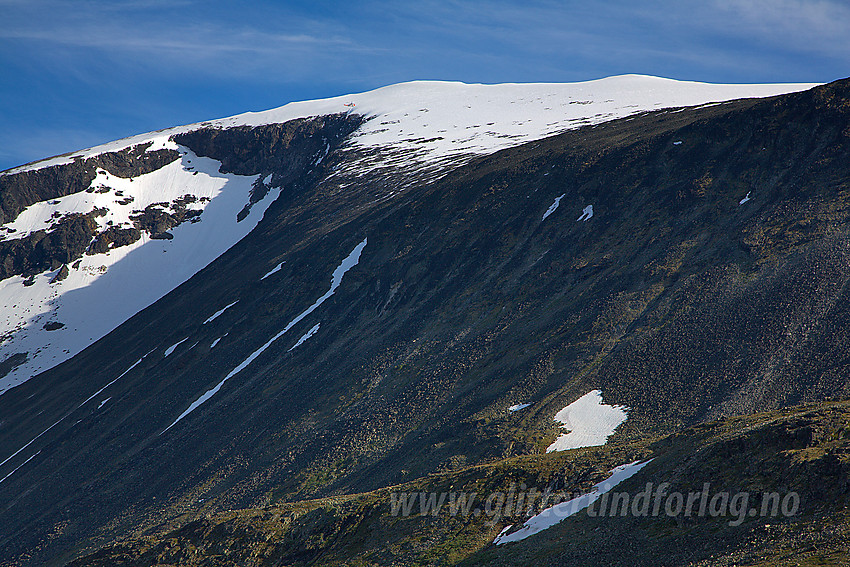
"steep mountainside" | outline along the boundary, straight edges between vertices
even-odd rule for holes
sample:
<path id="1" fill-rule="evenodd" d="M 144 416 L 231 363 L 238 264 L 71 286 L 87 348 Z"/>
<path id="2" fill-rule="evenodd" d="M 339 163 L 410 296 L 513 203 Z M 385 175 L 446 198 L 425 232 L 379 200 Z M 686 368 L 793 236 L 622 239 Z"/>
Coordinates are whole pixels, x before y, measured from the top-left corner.
<path id="1" fill-rule="evenodd" d="M 20 305 L 9 312 L 21 326 L 3 343 L 8 389 L 0 400 L 0 557 L 10 564 L 62 564 L 130 532 L 169 528 L 230 509 L 270 506 L 272 510 L 317 509 L 314 499 L 375 491 L 437 473 L 449 476 L 525 455 L 532 475 L 581 470 L 586 455 L 602 455 L 576 484 L 586 489 L 612 466 L 656 455 L 643 474 L 676 475 L 664 454 L 698 452 L 700 445 L 676 438 L 675 451 L 649 442 L 711 420 L 846 397 L 847 282 L 850 277 L 850 80 L 776 97 L 655 111 L 649 97 L 669 87 L 661 101 L 710 102 L 714 93 L 634 76 L 616 84 L 624 97 L 584 99 L 579 91 L 516 85 L 492 95 L 494 119 L 478 106 L 473 120 L 488 131 L 469 135 L 453 132 L 444 108 L 429 116 L 447 85 L 418 85 L 425 104 L 407 91 L 400 111 L 380 113 L 371 107 L 394 97 L 358 95 L 316 105 L 333 113 L 305 119 L 299 107 L 162 132 L 151 146 L 106 147 L 113 157 L 94 151 L 8 172 L 5 189 L 17 237 L 0 242 L 10 275 L 2 282 Z M 554 414 L 592 390 L 601 390 L 604 402 L 628 407 L 628 417 L 604 448 L 545 455 L 559 431 Z M 197 525 L 193 548 L 218 557 L 220 550 L 206 540 L 223 515 Z M 28 179 L 50 169 L 65 186 L 28 192 Z M 296 553 L 290 561 L 312 561 L 328 546 L 326 533 Z M 483 550 L 482 561 L 510 560 L 509 546 Z M 136 543 L 114 552 L 136 557 L 160 545 Z M 105 267 L 105 274 L 85 281 L 75 263 Z M 475 527 L 478 551 L 499 532 Z M 99 212 L 103 194 L 114 202 L 131 195 L 135 201 Z M 527 99 L 527 115 L 504 114 L 512 103 Z M 80 339 L 80 326 L 98 320 L 101 328 Z M 353 550 L 330 546 L 341 564 Z M 257 538 L 282 535 L 257 526 Z M 594 113 L 569 111 L 601 103 Z M 567 105 L 551 121 L 557 99 Z M 350 98 L 358 112 L 338 108 Z M 707 559 L 696 554 L 676 564 Z"/>
<path id="2" fill-rule="evenodd" d="M 662 107 L 701 104 L 748 96 L 764 96 L 803 89 L 807 85 L 709 85 L 638 76 L 625 76 L 572 84 L 516 85 L 467 85 L 459 83 L 419 82 L 396 85 L 348 97 L 289 104 L 277 109 L 159 131 L 15 168 L 0 175 L 0 301 L 12 307 L 0 322 L 0 393 L 64 361 L 187 279 L 250 231 L 274 197 L 263 200 L 269 192 L 301 190 L 325 176 L 342 186 L 367 187 L 373 198 L 391 199 L 416 184 L 431 180 L 474 157 L 554 133 Z M 179 227 L 177 240 L 150 244 L 147 239 L 173 240 L 171 229 L 189 220 L 194 224 L 206 219 L 206 224 Z M 218 148 L 216 161 L 202 159 L 179 141 L 183 138 L 203 156 Z M 328 169 L 327 155 L 342 150 L 334 170 Z M 90 316 L 95 304 L 105 309 L 95 318 Z M 245 219 L 258 201 L 263 201 L 250 219 Z M 102 298 L 112 299 L 111 305 L 100 305 Z"/>

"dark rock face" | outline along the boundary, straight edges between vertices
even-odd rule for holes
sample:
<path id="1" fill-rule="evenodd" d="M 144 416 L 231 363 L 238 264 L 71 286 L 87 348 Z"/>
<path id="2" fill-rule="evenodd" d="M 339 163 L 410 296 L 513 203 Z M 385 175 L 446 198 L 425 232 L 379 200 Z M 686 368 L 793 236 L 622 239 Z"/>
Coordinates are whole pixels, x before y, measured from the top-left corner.
<path id="1" fill-rule="evenodd" d="M 68 264 L 64 264 L 60 270 L 53 279 L 50 283 L 56 283 L 61 281 L 67 278 L 70 272 L 68 266 Z"/>
<path id="2" fill-rule="evenodd" d="M 89 164 L 85 165 L 81 162 L 76 162 L 71 164 L 0 176 L 0 222 L 5 223 L 15 219 L 24 208 L 34 203 L 68 195 L 85 190 L 95 177 L 96 166 Z"/>
<path id="3" fill-rule="evenodd" d="M 279 186 L 293 184 L 305 185 L 310 181 L 309 172 L 319 157 L 325 154 L 328 143 L 332 149 L 337 146 L 362 123 L 362 118 L 356 115 L 338 114 L 306 119 L 299 119 L 280 124 L 273 124 L 256 127 L 240 127 L 224 129 L 205 128 L 174 136 L 174 141 L 189 148 L 199 156 L 211 158 L 221 162 L 220 172 L 244 175 L 253 175 L 261 173 L 273 173 L 272 186 Z"/>
<path id="4" fill-rule="evenodd" d="M 158 170 L 178 159 L 180 155 L 178 151 L 169 149 L 163 149 L 151 151 L 146 151 L 152 143 L 145 143 L 117 152 L 110 152 L 91 158 L 98 166 L 112 174 L 124 178 L 131 178 Z"/>
<path id="5" fill-rule="evenodd" d="M 49 321 L 51 322 L 48 322 L 43 326 L 44 330 L 48 331 L 52 331 L 60 329 L 65 327 L 64 323 L 53 321 Z"/>
<path id="6" fill-rule="evenodd" d="M 184 205 L 174 207 L 171 212 L 167 212 L 157 205 L 150 205 L 146 209 L 135 214 L 130 217 L 136 227 L 135 230 L 143 230 L 148 232 L 154 237 L 154 235 L 160 235 L 186 221 L 191 221 L 200 217 L 202 212 L 199 210 L 187 210 Z"/>
<path id="7" fill-rule="evenodd" d="M 268 185 L 259 179 L 251 192 L 249 203 L 237 214 L 237 220 L 242 221 L 248 215 L 253 204 L 263 199 L 271 187 L 282 187 L 296 192 L 315 183 L 326 170 L 327 162 L 323 158 L 338 147 L 364 120 L 358 115 L 337 114 L 257 127 L 241 127 L 225 129 L 206 128 L 174 136 L 176 142 L 189 148 L 198 155 L 215 159 L 221 162 L 220 172 L 244 175 L 272 175 Z"/>
<path id="8" fill-rule="evenodd" d="M 25 353 L 17 353 L 10 356 L 0 363 L 0 378 L 5 376 L 16 367 L 28 360 L 28 353 L 24 352 Z"/>
<path id="9" fill-rule="evenodd" d="M 64 264 L 72 262 L 83 255 L 96 232 L 97 226 L 91 215 L 73 214 L 65 217 L 49 232 L 42 230 L 34 232 L 23 239 L 0 241 L 0 280 L 18 274 L 28 276 L 59 268 Z"/>
<path id="10" fill-rule="evenodd" d="M 141 231 L 137 228 L 128 228 L 111 227 L 98 234 L 86 254 L 97 254 L 106 252 L 111 248 L 115 248 L 132 244 L 141 238 Z"/>
<path id="11" fill-rule="evenodd" d="M 153 206 L 150 206 L 143 212 L 133 217 L 132 218 L 137 227 L 153 234 L 164 232 L 176 225 L 178 221 L 172 215 Z"/>
<path id="12" fill-rule="evenodd" d="M 111 152 L 85 159 L 79 159 L 67 164 L 0 176 L 0 224 L 14 219 L 23 209 L 32 204 L 86 190 L 94 178 L 98 168 L 102 168 L 117 176 L 126 178 L 152 172 L 179 158 L 179 152 L 172 150 L 146 151 L 150 144 L 142 144 L 117 152 Z M 16 275 L 30 276 L 74 261 L 84 254 L 96 233 L 97 226 L 93 219 L 104 214 L 102 209 L 85 215 L 73 214 L 61 219 L 48 230 L 40 230 L 21 239 L 0 240 L 0 280 Z M 104 251 L 110 247 L 127 244 L 139 238 L 133 230 L 108 229 L 95 241 L 95 249 Z"/>

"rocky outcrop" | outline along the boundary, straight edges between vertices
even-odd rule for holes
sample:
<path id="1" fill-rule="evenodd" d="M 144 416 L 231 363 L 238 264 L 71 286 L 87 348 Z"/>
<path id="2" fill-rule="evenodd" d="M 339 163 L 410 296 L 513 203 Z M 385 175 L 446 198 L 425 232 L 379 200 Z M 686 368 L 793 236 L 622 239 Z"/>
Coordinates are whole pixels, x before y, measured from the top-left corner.
<path id="1" fill-rule="evenodd" d="M 253 204 L 263 199 L 271 187 L 285 187 L 297 190 L 312 185 L 320 178 L 326 164 L 326 156 L 338 147 L 364 121 L 361 116 L 349 114 L 332 115 L 293 120 L 286 123 L 224 129 L 205 128 L 174 136 L 176 142 L 189 148 L 198 155 L 215 159 L 221 162 L 220 172 L 247 175 L 261 174 L 269 181 L 258 180 L 251 192 L 250 200 L 237 216 L 240 221 L 248 215 Z"/>
<path id="2" fill-rule="evenodd" d="M 152 143 L 148 142 L 117 152 L 108 152 L 88 159 L 99 167 L 118 177 L 131 178 L 158 170 L 179 158 L 180 154 L 177 150 L 163 149 L 148 151 Z"/>
<path id="3" fill-rule="evenodd" d="M 30 276 L 49 270 L 54 270 L 77 259 L 84 254 L 97 230 L 97 226 L 92 214 L 71 214 L 60 220 L 51 231 L 39 230 L 21 239 L 0 242 L 0 280 L 16 275 Z"/>
<path id="4" fill-rule="evenodd" d="M 128 178 L 152 172 L 179 158 L 179 152 L 165 149 L 149 151 L 150 142 L 116 152 L 109 152 L 86 159 L 76 159 L 70 163 L 15 173 L 0 175 L 0 225 L 13 220 L 27 207 L 35 203 L 88 190 L 99 167 L 118 177 Z M 104 215 L 105 210 L 97 209 L 91 213 L 67 215 L 48 229 L 34 232 L 23 238 L 0 241 L 0 280 L 16 275 L 31 276 L 44 271 L 56 269 L 81 257 L 87 250 L 98 229 L 95 217 Z M 93 245 L 94 253 L 133 242 L 141 236 L 137 229 L 110 228 L 98 235 Z M 13 236 L 11 231 L 5 235 Z"/>
<path id="5" fill-rule="evenodd" d="M 199 221 L 202 211 L 193 209 L 187 209 L 185 206 L 186 201 L 182 201 L 179 205 L 176 201 L 170 212 L 163 210 L 160 205 L 155 204 L 151 205 L 131 216 L 133 222 L 137 231 L 147 231 L 153 239 L 162 238 L 166 238 L 170 239 L 172 235 L 164 236 L 171 229 L 186 221 L 193 222 Z"/>
<path id="6" fill-rule="evenodd" d="M 101 168 L 118 177 L 128 178 L 152 172 L 178 159 L 181 155 L 175 150 L 160 149 L 148 152 L 151 143 L 145 143 L 116 152 L 109 152 L 85 159 L 76 159 L 70 163 L 15 173 L 0 175 L 0 225 L 15 219 L 23 209 L 35 203 L 76 193 L 87 189 L 95 176 L 97 169 Z"/>
<path id="7" fill-rule="evenodd" d="M 322 159 L 342 142 L 363 121 L 358 115 L 339 114 L 255 127 L 243 127 L 227 129 L 205 128 L 176 136 L 175 141 L 193 150 L 196 154 L 221 161 L 221 172 L 248 175 L 263 173 L 268 182 L 258 180 L 245 207 L 237 216 L 240 220 L 248 214 L 252 205 L 265 197 L 271 186 L 300 187 L 315 181 L 321 171 Z M 72 262 L 86 253 L 96 254 L 136 242 L 145 231 L 154 239 L 173 239 L 170 230 L 184 222 L 199 222 L 202 211 L 187 207 L 198 200 L 189 194 L 171 203 L 158 203 L 137 211 L 131 217 L 133 228 L 110 227 L 99 233 L 95 218 L 106 213 L 102 208 L 87 214 L 68 215 L 48 230 L 41 230 L 19 239 L 0 241 L 0 280 L 16 275 L 31 276 Z M 13 219 L 25 208 L 34 203 L 86 190 L 96 190 L 89 187 L 99 167 L 119 177 L 130 178 L 156 170 L 181 157 L 176 150 L 147 151 L 151 144 L 145 143 L 117 152 L 110 152 L 67 164 L 0 176 L 0 225 Z M 130 203 L 133 197 L 127 196 L 122 204 Z"/>
<path id="8" fill-rule="evenodd" d="M 67 264 L 64 264 L 60 270 L 53 279 L 50 283 L 57 283 L 67 278 L 70 272 Z"/>
<path id="9" fill-rule="evenodd" d="M 208 157 L 221 162 L 220 172 L 247 175 L 263 173 L 273 173 L 272 186 L 294 183 L 305 184 L 304 174 L 321 164 L 319 158 L 335 148 L 363 122 L 362 116 L 346 114 L 337 114 L 311 118 L 299 119 L 279 124 L 271 124 L 254 127 L 238 127 L 225 129 L 213 128 L 203 128 L 174 136 L 174 141 L 189 148 L 199 156 Z"/>
<path id="10" fill-rule="evenodd" d="M 141 238 L 141 232 L 137 227 L 128 228 L 110 227 L 97 235 L 88 250 L 87 254 L 94 254 L 105 253 L 110 249 L 128 245 L 133 243 Z"/>

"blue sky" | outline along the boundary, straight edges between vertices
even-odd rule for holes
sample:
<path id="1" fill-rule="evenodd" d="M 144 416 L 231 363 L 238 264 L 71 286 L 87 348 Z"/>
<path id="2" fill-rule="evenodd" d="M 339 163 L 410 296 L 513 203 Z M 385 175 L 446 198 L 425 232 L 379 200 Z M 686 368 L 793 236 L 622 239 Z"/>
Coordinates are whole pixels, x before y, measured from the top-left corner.
<path id="1" fill-rule="evenodd" d="M 277 106 L 293 101 L 364 91 L 397 82 L 420 79 L 458 80 L 468 82 L 567 82 L 634 73 L 713 82 L 826 82 L 850 75 L 850 0 L 685 0 L 581 2 L 536 0 L 514 1 L 272 1 L 114 0 L 0 0 L 0 169 L 146 131 Z"/>

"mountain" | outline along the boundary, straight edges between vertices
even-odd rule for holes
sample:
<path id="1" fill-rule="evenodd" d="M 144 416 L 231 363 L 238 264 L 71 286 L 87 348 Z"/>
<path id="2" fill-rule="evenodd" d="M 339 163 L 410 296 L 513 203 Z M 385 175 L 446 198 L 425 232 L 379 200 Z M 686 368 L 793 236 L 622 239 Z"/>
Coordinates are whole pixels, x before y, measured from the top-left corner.
<path id="1" fill-rule="evenodd" d="M 608 523 L 577 517 L 516 543 L 490 544 L 509 522 L 391 522 L 384 511 L 389 486 L 421 491 L 441 484 L 503 488 L 513 482 L 590 490 L 618 465 L 654 459 L 623 485 L 697 478 L 722 479 L 728 486 L 796 488 L 803 497 L 801 515 L 782 520 L 776 542 L 758 553 L 767 562 L 781 545 L 794 546 L 842 512 L 847 493 L 843 415 L 847 387 L 846 312 L 850 80 L 823 85 L 711 85 L 626 75 L 574 85 L 500 85 L 418 82 L 143 135 L 2 172 L 0 196 L 4 336 L 0 349 L 0 558 L 7 564 L 231 564 L 235 556 L 247 564 L 421 564 L 471 562 L 521 564 L 534 552 L 543 564 L 572 564 L 601 545 L 613 560 L 618 542 L 650 532 L 663 535 L 613 564 L 639 564 L 687 541 L 689 552 L 669 555 L 670 565 L 698 564 L 716 554 L 738 562 L 752 537 L 765 541 L 762 516 L 715 533 L 716 524 Z M 565 556 L 552 547 L 570 528 L 584 534 Z M 836 519 L 827 559 L 846 541 Z"/>
<path id="2" fill-rule="evenodd" d="M 471 85 L 427 82 L 407 83 L 347 97 L 287 105 L 279 109 L 150 133 L 9 170 L 0 177 L 0 248 L 3 305 L 13 305 L 2 326 L 0 393 L 73 356 L 199 271 L 252 230 L 280 189 L 296 190 L 320 180 L 310 177 L 331 174 L 321 161 L 333 149 L 347 142 L 336 181 L 385 171 L 389 179 L 373 184 L 376 196 L 382 197 L 481 155 L 566 130 L 656 108 L 700 104 L 748 96 L 763 96 L 803 88 L 807 85 L 710 85 L 633 76 L 565 85 Z M 187 235 L 160 246 L 148 244 L 150 238 L 170 239 L 172 228 Z M 68 281 L 54 282 L 65 264 L 70 268 L 80 260 Z M 43 325 L 66 325 L 60 332 L 44 333 Z M 89 316 L 94 302 L 105 313 Z M 250 144 L 231 153 L 229 144 Z M 243 221 L 232 209 L 253 215 Z M 180 225 L 209 219 L 199 226 Z M 226 130 L 228 139 L 215 135 Z M 75 290 L 72 301 L 64 297 Z M 371 119 L 360 125 L 362 115 Z"/>

